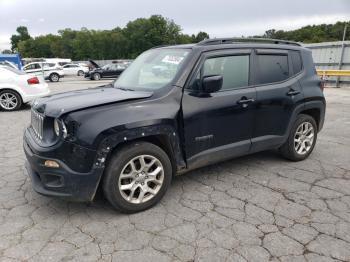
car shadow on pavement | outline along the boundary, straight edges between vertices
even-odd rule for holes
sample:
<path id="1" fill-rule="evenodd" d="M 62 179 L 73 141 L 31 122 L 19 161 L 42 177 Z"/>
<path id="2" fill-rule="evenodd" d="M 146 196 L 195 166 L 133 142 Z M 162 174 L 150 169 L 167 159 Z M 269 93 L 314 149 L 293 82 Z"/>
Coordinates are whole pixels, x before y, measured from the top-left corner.
<path id="1" fill-rule="evenodd" d="M 276 149 L 270 151 L 261 152 L 250 155 L 240 157 L 229 160 L 194 170 L 179 176 L 175 176 L 169 189 L 172 187 L 177 187 L 172 189 L 176 191 L 183 182 L 185 180 L 199 179 L 199 180 L 205 176 L 210 176 L 213 172 L 218 176 L 226 174 L 230 172 L 234 177 L 235 173 L 231 171 L 243 166 L 245 167 L 250 166 L 267 165 L 270 163 L 279 163 L 283 166 L 285 161 L 278 153 Z M 68 205 L 69 212 L 79 212 L 79 210 L 84 210 L 85 212 L 97 214 L 101 216 L 110 214 L 117 215 L 117 214 L 124 215 L 113 208 L 104 196 L 101 186 L 99 186 L 93 202 L 88 203 L 70 202 L 63 200 L 52 198 L 50 202 L 50 206 L 54 205 L 56 210 L 62 207 L 62 210 L 57 210 L 59 212 L 64 212 Z M 172 196 L 166 193 L 161 203 L 167 203 Z M 161 204 L 159 202 L 156 206 Z M 43 198 L 47 197 L 42 196 Z"/>

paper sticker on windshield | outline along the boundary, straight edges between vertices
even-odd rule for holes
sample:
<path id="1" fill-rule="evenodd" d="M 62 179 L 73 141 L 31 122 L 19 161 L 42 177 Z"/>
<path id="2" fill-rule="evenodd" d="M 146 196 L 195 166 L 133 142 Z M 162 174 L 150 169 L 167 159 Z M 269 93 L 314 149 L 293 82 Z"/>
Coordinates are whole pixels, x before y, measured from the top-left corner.
<path id="1" fill-rule="evenodd" d="M 167 63 L 176 64 L 176 65 L 180 63 L 184 58 L 185 57 L 171 55 L 167 55 L 163 58 L 162 62 Z"/>

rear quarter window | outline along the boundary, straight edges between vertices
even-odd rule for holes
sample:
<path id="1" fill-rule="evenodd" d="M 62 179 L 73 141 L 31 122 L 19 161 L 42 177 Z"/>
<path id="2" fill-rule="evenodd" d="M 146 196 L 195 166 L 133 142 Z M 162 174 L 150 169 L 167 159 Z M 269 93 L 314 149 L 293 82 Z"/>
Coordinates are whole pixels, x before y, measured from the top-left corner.
<path id="1" fill-rule="evenodd" d="M 266 84 L 271 83 L 280 82 L 289 78 L 288 56 L 287 55 L 264 54 L 260 54 L 262 55 L 257 55 L 258 59 L 258 75 L 257 80 L 258 78 L 258 84 Z"/>
<path id="2" fill-rule="evenodd" d="M 300 53 L 299 51 L 290 51 L 290 54 L 293 66 L 293 73 L 296 74 L 297 74 L 302 71 L 303 67 Z"/>

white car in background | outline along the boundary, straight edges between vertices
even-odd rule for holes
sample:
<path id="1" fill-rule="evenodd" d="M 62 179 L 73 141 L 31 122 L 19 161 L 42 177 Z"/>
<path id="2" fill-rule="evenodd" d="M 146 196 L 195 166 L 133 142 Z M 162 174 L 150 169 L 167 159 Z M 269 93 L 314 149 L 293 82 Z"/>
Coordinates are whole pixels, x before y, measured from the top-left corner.
<path id="1" fill-rule="evenodd" d="M 47 84 L 42 76 L 38 75 L 39 76 L 24 73 L 23 71 L 5 66 L 0 66 L 0 110 L 13 111 L 19 109 L 24 103 L 28 103 L 36 98 L 44 96 L 49 95 L 50 91 Z"/>
<path id="2" fill-rule="evenodd" d="M 63 70 L 66 76 L 67 75 L 71 75 L 84 76 L 89 70 L 88 66 L 84 66 L 80 64 L 67 64 L 63 66 Z"/>
<path id="3" fill-rule="evenodd" d="M 58 63 L 44 62 L 33 62 L 28 64 L 23 67 L 23 70 L 27 73 L 33 74 L 38 76 L 39 75 L 43 76 L 45 80 L 49 80 L 52 82 L 58 82 L 60 78 L 63 78 L 65 74 L 62 67 Z"/>

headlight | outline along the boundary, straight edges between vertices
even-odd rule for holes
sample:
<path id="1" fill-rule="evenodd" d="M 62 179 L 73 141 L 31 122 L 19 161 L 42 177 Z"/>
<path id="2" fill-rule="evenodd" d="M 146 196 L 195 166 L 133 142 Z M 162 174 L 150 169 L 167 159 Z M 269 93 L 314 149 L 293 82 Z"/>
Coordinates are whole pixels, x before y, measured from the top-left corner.
<path id="1" fill-rule="evenodd" d="M 65 138 L 67 137 L 67 129 L 63 121 L 56 119 L 54 121 L 54 131 L 56 135 L 56 136 L 60 136 L 61 132 L 64 139 Z"/>
<path id="2" fill-rule="evenodd" d="M 58 136 L 60 135 L 60 127 L 59 123 L 57 119 L 55 119 L 54 122 L 54 131 L 57 137 Z"/>

